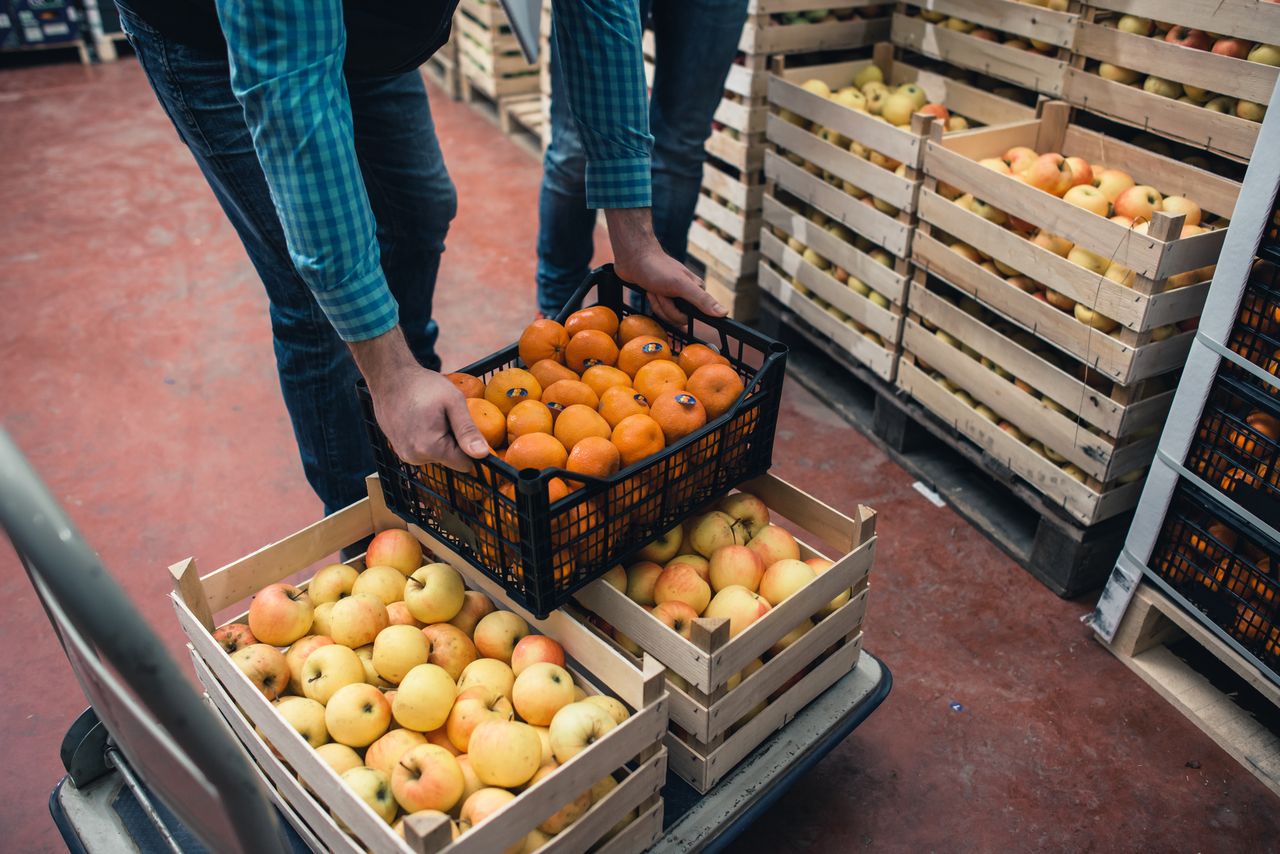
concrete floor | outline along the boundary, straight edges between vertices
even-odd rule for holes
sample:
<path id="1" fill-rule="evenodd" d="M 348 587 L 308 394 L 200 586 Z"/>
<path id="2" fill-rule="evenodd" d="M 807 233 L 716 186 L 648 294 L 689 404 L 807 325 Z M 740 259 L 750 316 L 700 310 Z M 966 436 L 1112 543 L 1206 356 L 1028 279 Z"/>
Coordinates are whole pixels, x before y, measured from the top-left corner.
<path id="1" fill-rule="evenodd" d="M 180 633 L 165 601 L 168 564 L 190 554 L 211 569 L 314 521 L 320 508 L 302 476 L 276 383 L 264 297 L 243 251 L 132 60 L 106 67 L 52 66 L 0 73 L 0 234 L 0 393 L 2 421 L 171 647 L 180 655 Z M 938 509 L 912 490 L 910 478 L 812 396 L 793 385 L 787 391 L 776 451 L 777 472 L 840 508 L 864 502 L 880 510 L 880 542 L 865 643 L 896 673 L 895 690 L 881 710 L 760 823 L 742 850 L 889 851 L 963 850 L 1237 851 L 1277 846 L 1276 802 L 1258 782 L 1094 642 L 1078 619 L 1092 604 L 1056 599 L 948 509 Z M 461 200 L 437 297 L 445 365 L 461 365 L 507 342 L 532 316 L 537 163 L 472 110 L 433 93 L 437 123 Z M 59 777 L 58 740 L 85 703 L 21 569 L 8 549 L 0 549 L 0 650 L 0 746 L 8 771 L 0 776 L 0 850 L 29 853 L 61 848 L 45 806 L 48 792 Z"/>

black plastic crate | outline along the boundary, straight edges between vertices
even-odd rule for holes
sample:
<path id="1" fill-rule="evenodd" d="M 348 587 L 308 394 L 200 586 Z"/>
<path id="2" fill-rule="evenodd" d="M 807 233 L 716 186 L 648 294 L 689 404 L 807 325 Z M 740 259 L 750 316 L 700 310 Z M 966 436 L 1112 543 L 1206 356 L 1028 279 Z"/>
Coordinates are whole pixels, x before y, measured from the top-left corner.
<path id="1" fill-rule="evenodd" d="M 371 399 L 363 383 L 359 389 L 380 478 L 390 509 L 445 541 L 540 618 L 569 600 L 575 590 L 594 580 L 713 499 L 769 470 L 784 375 L 787 347 L 731 319 L 696 317 L 688 305 L 681 305 L 691 319 L 679 328 L 660 320 L 676 353 L 690 343 L 714 344 L 744 380 L 744 393 L 731 409 L 692 434 L 606 479 L 555 469 L 518 471 L 494 455 L 477 462 L 475 473 L 461 473 L 437 464 L 414 466 L 402 462 L 391 450 L 373 416 Z M 592 273 L 570 305 L 577 307 L 595 287 L 598 301 L 622 317 L 635 312 L 628 304 L 643 291 L 619 279 L 608 264 Z M 487 381 L 496 371 L 521 364 L 515 344 L 461 370 Z M 550 490 L 554 478 L 584 484 L 552 502 Z"/>
<path id="2" fill-rule="evenodd" d="M 1150 561 L 1151 569 L 1220 628 L 1274 672 L 1280 667 L 1280 547 L 1236 514 L 1187 481 L 1179 481 Z"/>
<path id="3" fill-rule="evenodd" d="M 1266 393 L 1280 408 L 1280 267 L 1265 261 L 1255 263 L 1241 301 L 1237 318 L 1227 343 L 1230 349 L 1274 378 L 1271 382 L 1238 367 L 1232 367 L 1232 373 Z"/>
<path id="4" fill-rule="evenodd" d="M 1280 193 L 1273 201 L 1273 207 L 1270 221 L 1266 224 L 1259 248 L 1259 255 L 1275 263 L 1280 265 Z"/>
<path id="5" fill-rule="evenodd" d="M 1234 376 L 1224 373 L 1215 380 L 1206 402 L 1196 434 L 1186 458 L 1186 467 L 1244 508 L 1275 527 L 1280 527 L 1280 442 L 1275 438 L 1280 432 L 1280 420 L 1275 413 L 1272 398 Z"/>

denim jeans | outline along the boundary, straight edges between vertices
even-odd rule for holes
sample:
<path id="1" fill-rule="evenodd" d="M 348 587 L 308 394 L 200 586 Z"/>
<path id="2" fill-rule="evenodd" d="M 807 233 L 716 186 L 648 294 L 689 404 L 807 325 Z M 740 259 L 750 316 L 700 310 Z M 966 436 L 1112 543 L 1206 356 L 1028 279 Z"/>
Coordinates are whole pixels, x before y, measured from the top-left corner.
<path id="1" fill-rule="evenodd" d="M 700 188 L 705 145 L 747 14 L 747 0 L 641 0 L 641 14 L 649 18 L 655 39 L 655 67 L 650 106 L 650 130 L 655 138 L 652 165 L 654 229 L 658 240 L 668 254 L 680 261 L 685 260 L 687 239 Z M 555 316 L 569 301 L 586 276 L 594 250 L 595 211 L 586 208 L 585 157 L 579 134 L 558 80 L 559 68 L 553 39 L 551 70 L 553 95 L 550 110 L 552 139 L 544 158 L 544 172 L 540 195 L 537 278 L 538 308 L 544 315 Z"/>
<path id="2" fill-rule="evenodd" d="M 122 6 L 121 24 L 159 101 L 191 153 L 240 238 L 268 294 L 278 375 L 307 478 L 330 514 L 365 496 L 364 477 L 375 468 L 354 386 L 360 375 L 347 346 L 339 339 L 289 257 L 284 235 L 241 108 L 230 88 L 228 58 L 170 41 Z M 456 193 L 443 162 L 421 76 L 416 72 L 387 77 L 347 78 L 354 121 L 355 147 L 376 224 L 382 267 L 400 311 L 400 322 L 411 351 L 424 367 L 440 369 L 434 346 L 439 331 L 432 317 L 432 298 L 445 237 L 456 210 Z"/>

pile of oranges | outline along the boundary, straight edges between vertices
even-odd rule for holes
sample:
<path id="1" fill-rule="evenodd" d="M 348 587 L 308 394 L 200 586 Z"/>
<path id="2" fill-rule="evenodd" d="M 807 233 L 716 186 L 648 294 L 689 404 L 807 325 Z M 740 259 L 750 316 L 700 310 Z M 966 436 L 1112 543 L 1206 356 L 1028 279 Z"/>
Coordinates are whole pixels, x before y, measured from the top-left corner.
<path id="1" fill-rule="evenodd" d="M 676 353 L 663 327 L 650 317 L 633 313 L 621 319 L 607 306 L 595 306 L 572 313 L 563 324 L 549 319 L 536 320 L 520 335 L 518 352 L 526 368 L 512 367 L 497 371 L 487 382 L 463 372 L 447 375 L 467 398 L 470 415 L 497 455 L 517 470 L 557 468 L 602 478 L 658 453 L 730 409 L 745 389 L 742 380 L 726 358 L 705 344 L 690 344 Z M 565 494 L 583 483 L 571 480 L 559 490 Z"/>

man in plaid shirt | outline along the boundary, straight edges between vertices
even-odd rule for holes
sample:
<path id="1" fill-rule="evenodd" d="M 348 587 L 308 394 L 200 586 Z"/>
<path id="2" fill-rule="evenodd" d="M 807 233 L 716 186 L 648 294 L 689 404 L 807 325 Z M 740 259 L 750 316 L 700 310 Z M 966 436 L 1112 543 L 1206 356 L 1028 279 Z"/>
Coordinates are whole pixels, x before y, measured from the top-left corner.
<path id="1" fill-rule="evenodd" d="M 153 88 L 239 235 L 268 292 L 280 381 L 308 479 L 330 513 L 364 496 L 363 478 L 374 466 L 353 388 L 358 375 L 368 380 L 378 421 L 399 455 L 412 464 L 435 460 L 462 469 L 489 452 L 456 388 L 440 374 L 430 305 L 444 240 L 457 200 L 441 155 L 418 66 L 447 40 L 455 1 L 375 2 L 364 0 L 118 0 L 123 27 Z M 645 288 L 657 313 L 676 319 L 675 298 L 685 298 L 709 315 L 724 313 L 692 274 L 661 250 L 651 220 L 650 133 L 640 46 L 640 19 L 635 0 L 555 0 L 554 37 L 563 83 L 587 158 L 587 204 L 605 210 L 619 275 Z"/>

